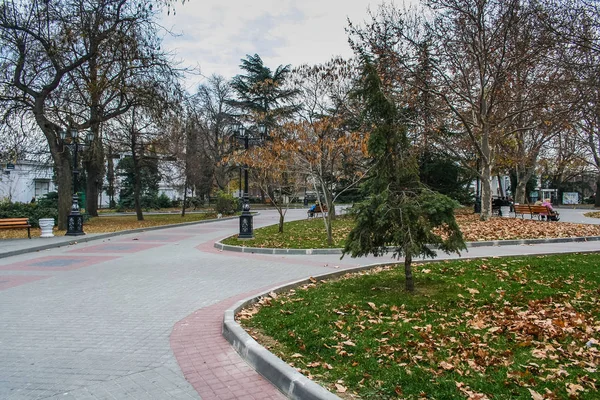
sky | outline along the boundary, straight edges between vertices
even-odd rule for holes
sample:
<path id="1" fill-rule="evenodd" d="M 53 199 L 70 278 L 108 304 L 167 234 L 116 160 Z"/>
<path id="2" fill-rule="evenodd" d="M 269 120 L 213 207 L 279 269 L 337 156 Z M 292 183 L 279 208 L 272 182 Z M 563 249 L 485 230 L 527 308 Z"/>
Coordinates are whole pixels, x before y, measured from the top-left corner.
<path id="1" fill-rule="evenodd" d="M 240 61 L 248 55 L 258 54 L 263 60 L 265 65 L 274 70 L 277 66 L 290 64 L 294 67 L 303 64 L 317 64 L 326 62 L 335 56 L 348 57 L 352 55 L 345 30 L 348 18 L 354 23 L 361 24 L 368 19 L 367 9 L 376 11 L 381 0 L 255 0 L 251 1 L 235 0 L 186 0 L 184 4 L 176 3 L 174 15 L 162 15 L 162 25 L 177 35 L 164 37 L 163 49 L 173 52 L 177 61 L 181 61 L 182 65 L 199 68 L 201 75 L 187 76 L 186 87 L 191 93 L 207 77 L 213 74 L 221 75 L 228 79 L 243 72 L 239 69 Z"/>

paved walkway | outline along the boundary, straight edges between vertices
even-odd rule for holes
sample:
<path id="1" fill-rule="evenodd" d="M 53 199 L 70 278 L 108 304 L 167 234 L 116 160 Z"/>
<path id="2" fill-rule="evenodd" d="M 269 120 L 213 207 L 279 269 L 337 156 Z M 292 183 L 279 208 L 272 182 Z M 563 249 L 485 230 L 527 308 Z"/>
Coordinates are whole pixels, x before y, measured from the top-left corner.
<path id="1" fill-rule="evenodd" d="M 285 256 L 222 252 L 215 249 L 212 243 L 237 231 L 238 220 L 223 220 L 210 223 L 137 233 L 71 244 L 64 238 L 0 241 L 0 254 L 35 248 L 39 245 L 62 244 L 61 247 L 0 258 L 0 399 L 283 399 L 282 395 L 243 362 L 220 335 L 220 326 L 224 310 L 236 301 L 281 283 L 334 270 L 387 261 L 391 258 L 339 259 L 339 256 Z M 551 253 L 551 252 L 600 251 L 600 242 L 473 248 L 462 257 Z M 257 226 L 277 223 L 277 212 L 264 211 L 254 220 Z M 584 211 L 562 210 L 561 221 L 580 217 Z M 293 210 L 287 218 L 305 218 L 305 210 Z"/>

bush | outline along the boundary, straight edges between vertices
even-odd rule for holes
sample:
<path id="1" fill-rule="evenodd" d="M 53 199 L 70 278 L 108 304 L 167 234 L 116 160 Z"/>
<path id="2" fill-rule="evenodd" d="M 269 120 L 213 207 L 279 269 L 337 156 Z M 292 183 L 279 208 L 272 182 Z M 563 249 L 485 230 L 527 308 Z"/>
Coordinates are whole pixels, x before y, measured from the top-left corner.
<path id="1" fill-rule="evenodd" d="M 54 208 L 58 209 L 58 193 L 56 192 L 48 192 L 48 193 L 38 199 L 37 202 L 38 206 L 42 208 Z"/>
<path id="2" fill-rule="evenodd" d="M 229 215 L 234 214 L 237 208 L 238 202 L 236 198 L 229 194 L 221 191 L 216 193 L 216 198 L 215 211 L 225 215 Z"/>
<path id="3" fill-rule="evenodd" d="M 159 197 L 158 195 L 157 203 L 159 208 L 170 208 L 172 203 L 170 198 L 164 193 L 161 193 Z"/>
<path id="4" fill-rule="evenodd" d="M 47 203 L 41 201 L 38 203 L 13 203 L 9 201 L 4 202 L 0 203 L 0 218 L 28 218 L 30 224 L 34 227 L 39 227 L 39 219 L 44 218 L 54 218 L 56 224 L 58 217 L 58 208 L 47 207 Z"/>

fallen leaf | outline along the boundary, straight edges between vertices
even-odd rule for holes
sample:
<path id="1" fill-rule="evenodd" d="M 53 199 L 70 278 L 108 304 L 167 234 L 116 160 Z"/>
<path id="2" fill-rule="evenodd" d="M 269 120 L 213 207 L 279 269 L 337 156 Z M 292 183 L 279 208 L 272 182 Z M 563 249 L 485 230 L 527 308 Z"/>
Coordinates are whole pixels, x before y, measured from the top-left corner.
<path id="1" fill-rule="evenodd" d="M 528 389 L 531 395 L 532 399 L 533 400 L 542 400 L 545 398 L 542 395 L 530 388 Z"/>
<path id="2" fill-rule="evenodd" d="M 347 390 L 348 389 L 344 386 L 340 384 L 336 383 L 335 386 L 338 393 L 345 393 Z"/>
<path id="3" fill-rule="evenodd" d="M 441 361 L 439 365 L 442 369 L 447 370 L 453 370 L 454 368 L 455 367 L 451 364 L 445 361 Z"/>

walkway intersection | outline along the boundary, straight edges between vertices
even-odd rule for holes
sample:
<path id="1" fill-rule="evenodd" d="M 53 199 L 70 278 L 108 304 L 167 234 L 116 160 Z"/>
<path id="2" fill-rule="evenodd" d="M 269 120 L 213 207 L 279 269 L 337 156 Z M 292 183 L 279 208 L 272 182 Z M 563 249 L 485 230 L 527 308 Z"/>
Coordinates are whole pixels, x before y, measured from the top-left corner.
<path id="1" fill-rule="evenodd" d="M 215 249 L 214 242 L 237 231 L 238 221 L 234 219 L 115 236 L 89 235 L 72 244 L 72 238 L 30 239 L 0 242 L 0 286 L 0 399 L 284 399 L 282 395 L 244 362 L 221 336 L 221 324 L 224 311 L 239 300 L 286 282 L 337 270 L 392 260 L 385 258 L 339 259 L 339 255 L 272 255 L 228 252 Z M 600 242 L 575 242 L 522 246 L 471 247 L 462 257 L 553 253 L 600 250 Z M 279 219 L 276 212 L 264 211 L 254 219 L 257 226 L 273 224 Z M 561 209 L 561 221 L 570 218 L 583 218 L 580 211 Z M 305 210 L 291 210 L 288 219 L 305 218 Z M 42 250 L 38 248 L 60 246 Z"/>

